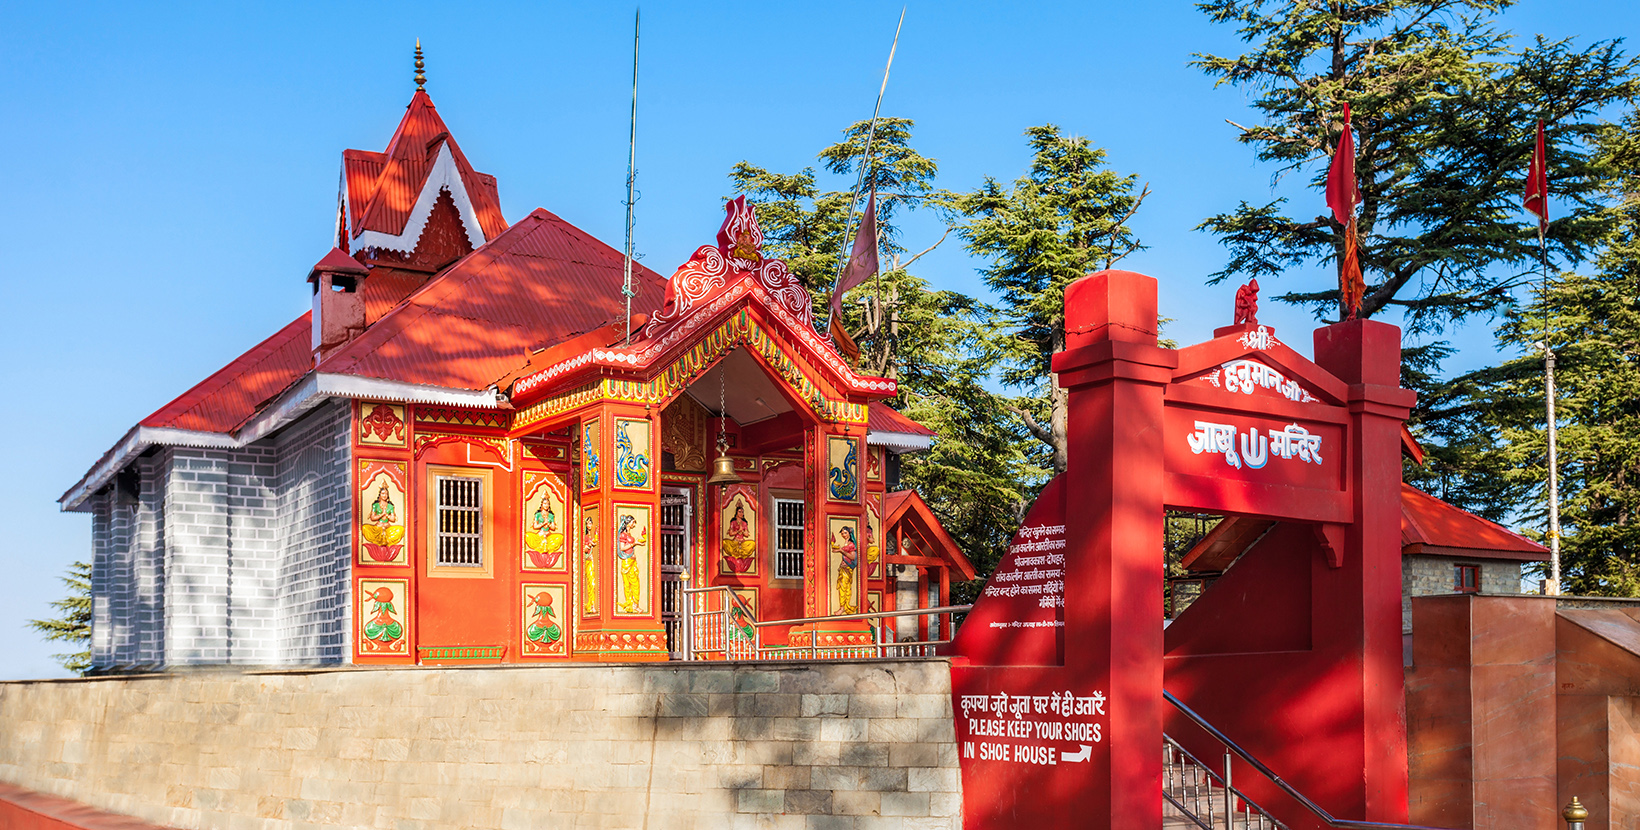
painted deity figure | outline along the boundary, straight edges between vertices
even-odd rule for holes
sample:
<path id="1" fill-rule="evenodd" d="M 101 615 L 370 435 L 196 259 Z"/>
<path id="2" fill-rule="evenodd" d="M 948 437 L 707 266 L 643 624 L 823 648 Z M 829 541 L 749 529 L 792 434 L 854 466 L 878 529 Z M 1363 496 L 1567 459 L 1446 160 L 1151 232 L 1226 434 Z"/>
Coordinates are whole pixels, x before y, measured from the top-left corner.
<path id="1" fill-rule="evenodd" d="M 722 548 L 731 569 L 737 573 L 745 573 L 750 569 L 755 552 L 755 546 L 751 536 L 750 524 L 745 517 L 744 504 L 737 504 L 734 513 L 724 533 Z"/>
<path id="2" fill-rule="evenodd" d="M 873 522 L 868 520 L 864 527 L 866 554 L 867 570 L 869 574 L 877 575 L 880 558 L 880 547 L 873 531 Z"/>
<path id="3" fill-rule="evenodd" d="M 525 535 L 531 563 L 540 568 L 551 568 L 556 566 L 562 555 L 564 536 L 559 528 L 557 516 L 551 505 L 551 499 L 543 495 L 530 518 L 530 526 Z"/>
<path id="4" fill-rule="evenodd" d="M 548 591 L 543 591 L 531 599 L 532 607 L 532 618 L 526 629 L 526 637 L 541 650 L 545 651 L 562 638 L 562 630 L 556 620 L 556 613 L 552 606 L 552 599 Z"/>
<path id="5" fill-rule="evenodd" d="M 837 584 L 838 614 L 856 614 L 858 610 L 855 600 L 855 585 L 858 568 L 857 548 L 854 528 L 845 526 L 838 530 L 838 538 L 832 541 L 832 550 L 841 557 L 837 573 Z"/>
<path id="6" fill-rule="evenodd" d="M 376 497 L 368 510 L 368 514 L 360 532 L 366 544 L 366 550 L 374 560 L 384 562 L 390 562 L 396 559 L 402 547 L 399 543 L 405 535 L 405 529 L 401 524 L 386 480 L 382 480 Z"/>
<path id="7" fill-rule="evenodd" d="M 598 614 L 597 551 L 597 533 L 596 516 L 590 514 L 585 517 L 582 549 L 584 578 L 583 591 L 583 607 L 586 614 Z"/>
<path id="8" fill-rule="evenodd" d="M 395 618 L 396 610 L 393 604 L 394 594 L 388 587 L 383 586 L 366 595 L 372 604 L 372 617 L 364 624 L 364 633 L 367 640 L 375 644 L 371 650 L 389 650 L 393 644 L 403 636 L 403 627 Z"/>
<path id="9" fill-rule="evenodd" d="M 619 575 L 620 595 L 618 609 L 621 613 L 632 614 L 643 613 L 640 607 L 641 591 L 640 562 L 637 553 L 637 547 L 647 546 L 647 528 L 634 528 L 638 523 L 637 517 L 632 515 L 622 515 L 617 538 L 617 563 Z"/>

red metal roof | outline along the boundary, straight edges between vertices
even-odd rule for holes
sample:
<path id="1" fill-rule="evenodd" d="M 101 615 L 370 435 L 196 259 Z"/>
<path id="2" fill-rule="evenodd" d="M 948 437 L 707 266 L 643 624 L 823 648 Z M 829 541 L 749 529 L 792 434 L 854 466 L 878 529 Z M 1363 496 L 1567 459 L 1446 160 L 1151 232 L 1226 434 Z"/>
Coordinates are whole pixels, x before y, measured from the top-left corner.
<path id="1" fill-rule="evenodd" d="M 532 352 L 620 320 L 624 311 L 621 290 L 624 279 L 622 254 L 543 208 L 539 209 L 417 290 L 356 339 L 325 359 L 321 371 L 464 389 L 484 389 L 525 365 Z M 633 309 L 652 309 L 661 303 L 664 278 L 635 263 Z"/>
<path id="2" fill-rule="evenodd" d="M 907 547 L 922 548 L 924 544 L 933 550 L 919 550 L 920 553 L 931 554 L 947 562 L 955 571 L 952 579 L 969 580 L 976 578 L 976 570 L 959 546 L 950 536 L 926 502 L 913 490 L 900 490 L 887 493 L 884 502 L 884 534 L 893 537 L 895 525 L 904 523 L 907 531 L 921 541 L 906 539 Z"/>
<path id="3" fill-rule="evenodd" d="M 494 240 L 507 226 L 500 209 L 495 177 L 474 171 L 424 90 L 416 91 L 384 154 L 352 150 L 344 151 L 344 173 L 348 180 L 350 239 L 366 229 L 396 236 L 403 233 L 411 211 L 425 185 L 442 146 L 448 145 L 481 226 L 480 230 L 486 240 Z"/>
<path id="4" fill-rule="evenodd" d="M 879 401 L 873 401 L 868 406 L 868 431 L 875 432 L 903 433 L 930 436 L 936 435 L 934 431 L 904 415 Z"/>
<path id="5" fill-rule="evenodd" d="M 1484 558 L 1497 558 L 1524 561 L 1547 561 L 1549 557 L 1547 548 L 1501 526 L 1442 501 L 1403 482 L 1402 489 L 1402 539 L 1404 552 Z"/>
<path id="6" fill-rule="evenodd" d="M 339 248 L 332 248 L 311 270 L 309 277 L 310 282 L 314 280 L 314 275 L 322 272 L 356 274 L 361 276 L 369 273 L 365 267 Z"/>
<path id="7" fill-rule="evenodd" d="M 223 433 L 238 427 L 263 405 L 303 376 L 312 366 L 311 339 L 311 316 L 310 312 L 304 314 L 140 422 L 141 426 L 170 428 Z"/>

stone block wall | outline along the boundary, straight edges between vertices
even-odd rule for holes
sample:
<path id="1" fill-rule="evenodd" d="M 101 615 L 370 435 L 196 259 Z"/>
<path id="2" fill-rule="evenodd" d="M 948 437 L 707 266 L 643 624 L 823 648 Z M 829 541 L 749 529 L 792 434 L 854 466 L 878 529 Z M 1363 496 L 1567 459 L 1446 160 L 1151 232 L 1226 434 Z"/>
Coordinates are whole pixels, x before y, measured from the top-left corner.
<path id="1" fill-rule="evenodd" d="M 350 669 L 240 673 L 216 672 L 0 684 L 0 781 L 179 828 L 290 830 L 313 827 L 446 828 L 643 828 L 647 830 L 945 830 L 961 826 L 960 783 L 951 709 L 949 664 L 942 660 L 771 664 L 574 665 L 445 669 Z"/>
<path id="2" fill-rule="evenodd" d="M 1456 593 L 1454 567 L 1459 564 L 1472 564 L 1480 567 L 1480 592 L 1484 594 L 1518 594 L 1522 592 L 1520 563 L 1516 562 L 1479 559 L 1466 559 L 1413 554 L 1402 556 L 1403 574 L 1403 633 L 1411 632 L 1412 628 L 1411 598 L 1415 596 L 1443 595 Z"/>
<path id="3" fill-rule="evenodd" d="M 333 401 L 319 407 L 278 435 L 236 450 L 165 447 L 139 459 L 93 500 L 93 664 L 100 669 L 133 669 L 196 665 L 279 665 L 345 662 L 350 502 L 348 401 Z"/>
<path id="4" fill-rule="evenodd" d="M 332 400 L 280 434 L 276 440 L 278 451 L 278 509 L 281 546 L 277 578 L 279 593 L 276 663 L 283 665 L 328 664 L 346 662 L 350 591 L 348 584 L 351 562 L 351 497 L 350 402 Z"/>

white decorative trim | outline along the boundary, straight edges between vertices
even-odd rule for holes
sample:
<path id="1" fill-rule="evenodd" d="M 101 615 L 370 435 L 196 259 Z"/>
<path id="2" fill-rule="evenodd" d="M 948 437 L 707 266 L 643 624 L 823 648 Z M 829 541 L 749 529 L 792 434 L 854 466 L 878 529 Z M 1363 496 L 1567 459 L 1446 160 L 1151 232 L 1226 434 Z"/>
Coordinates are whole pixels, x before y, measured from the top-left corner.
<path id="1" fill-rule="evenodd" d="M 351 249 L 356 252 L 372 248 L 390 250 L 408 254 L 413 252 L 442 189 L 448 189 L 462 219 L 467 236 L 474 249 L 481 247 L 486 240 L 447 139 L 441 144 L 439 154 L 400 234 L 393 235 L 378 231 L 357 231 L 351 242 Z"/>
<path id="2" fill-rule="evenodd" d="M 241 448 L 263 438 L 294 421 L 309 410 L 333 397 L 406 403 L 425 403 L 487 409 L 499 409 L 499 394 L 493 386 L 484 390 L 465 390 L 341 374 L 310 372 L 237 431 L 226 433 L 140 426 L 134 427 L 72 487 L 58 499 L 63 512 L 79 512 L 87 498 L 105 485 L 131 460 L 153 446 L 181 446 L 223 449 Z"/>
<path id="3" fill-rule="evenodd" d="M 867 444 L 871 446 L 880 446 L 897 453 L 901 453 L 928 450 L 932 445 L 934 436 L 911 433 L 876 431 L 868 431 L 867 438 Z"/>

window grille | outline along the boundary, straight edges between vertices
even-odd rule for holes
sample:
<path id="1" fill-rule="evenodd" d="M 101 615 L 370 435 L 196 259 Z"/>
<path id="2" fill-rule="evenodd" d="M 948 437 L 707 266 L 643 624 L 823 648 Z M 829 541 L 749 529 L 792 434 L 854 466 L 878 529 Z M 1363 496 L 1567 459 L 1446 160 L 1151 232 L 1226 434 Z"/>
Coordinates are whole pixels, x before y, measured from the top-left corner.
<path id="1" fill-rule="evenodd" d="M 804 504 L 803 500 L 774 499 L 776 550 L 775 577 L 780 578 L 794 578 L 799 579 L 803 578 L 804 526 Z"/>
<path id="2" fill-rule="evenodd" d="M 1479 565 L 1455 565 L 1455 591 L 1462 593 L 1476 593 L 1480 591 L 1479 580 Z"/>
<path id="3" fill-rule="evenodd" d="M 441 566 L 470 567 L 483 567 L 482 530 L 482 477 L 437 476 L 437 564 Z"/>

